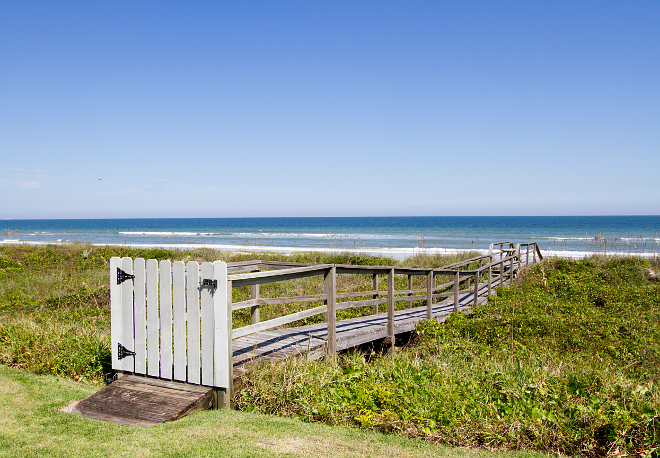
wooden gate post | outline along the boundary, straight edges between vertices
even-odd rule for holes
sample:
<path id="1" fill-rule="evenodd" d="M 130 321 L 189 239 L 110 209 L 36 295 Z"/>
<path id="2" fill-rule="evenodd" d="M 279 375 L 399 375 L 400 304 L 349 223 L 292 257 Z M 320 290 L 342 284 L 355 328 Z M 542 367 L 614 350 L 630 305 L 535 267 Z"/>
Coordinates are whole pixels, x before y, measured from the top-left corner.
<path id="1" fill-rule="evenodd" d="M 334 265 L 324 273 L 324 289 L 327 297 L 326 302 L 327 308 L 326 312 L 327 332 L 327 356 L 333 359 L 336 355 L 336 312 L 335 308 L 336 300 L 336 268 Z"/>
<path id="2" fill-rule="evenodd" d="M 213 280 L 218 281 L 213 293 L 214 321 L 214 382 L 216 397 L 216 408 L 223 409 L 231 408 L 231 399 L 233 395 L 233 361 L 232 338 L 232 282 L 227 279 L 227 264 L 221 261 L 214 261 L 213 266 Z"/>

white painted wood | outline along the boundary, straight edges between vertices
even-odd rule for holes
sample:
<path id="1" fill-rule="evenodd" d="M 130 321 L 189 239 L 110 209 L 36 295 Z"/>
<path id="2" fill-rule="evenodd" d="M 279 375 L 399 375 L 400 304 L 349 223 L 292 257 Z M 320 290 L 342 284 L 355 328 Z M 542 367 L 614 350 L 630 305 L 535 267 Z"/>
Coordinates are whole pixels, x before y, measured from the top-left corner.
<path id="1" fill-rule="evenodd" d="M 181 261 L 176 261 L 172 263 L 173 287 L 173 360 L 174 368 L 173 379 L 179 381 L 185 381 L 187 361 L 186 354 L 186 328 L 185 309 L 186 305 L 185 278 L 185 264 Z"/>
<path id="2" fill-rule="evenodd" d="M 200 328 L 201 338 L 201 358 L 202 374 L 201 385 L 214 386 L 214 334 L 215 330 L 214 313 L 214 295 L 216 291 L 212 288 L 208 287 L 200 287 L 201 316 L 201 324 Z M 213 264 L 210 262 L 201 263 L 200 272 L 201 279 L 212 279 L 214 275 Z"/>
<path id="3" fill-rule="evenodd" d="M 171 262 L 168 260 L 162 260 L 159 264 L 160 302 L 160 359 L 161 363 L 160 370 L 160 377 L 166 379 L 172 379 L 172 285 Z"/>
<path id="4" fill-rule="evenodd" d="M 200 319 L 199 296 L 200 296 L 199 265 L 196 261 L 189 261 L 186 265 L 186 279 L 187 299 L 186 303 L 187 323 L 187 360 L 188 374 L 187 372 L 188 383 L 197 384 L 201 384 L 200 373 Z"/>
<path id="5" fill-rule="evenodd" d="M 146 284 L 145 271 L 145 260 L 141 258 L 136 258 L 134 262 L 134 307 L 135 351 L 135 373 L 142 374 L 146 374 L 146 293 L 145 288 Z"/>
<path id="6" fill-rule="evenodd" d="M 120 342 L 128 351 L 134 351 L 134 321 L 133 280 L 129 279 L 121 283 L 122 321 L 122 337 Z M 133 271 L 133 260 L 129 257 L 123 257 L 121 260 L 121 268 L 127 275 L 132 275 Z M 120 361 L 123 371 L 133 372 L 135 360 L 133 356 L 127 356 Z"/>
<path id="7" fill-rule="evenodd" d="M 121 267 L 121 259 L 118 257 L 112 257 L 110 260 L 110 291 L 111 313 L 111 352 L 112 368 L 115 370 L 121 370 L 123 367 L 123 361 L 118 361 L 118 343 L 122 341 L 122 319 L 121 296 L 121 286 L 117 284 L 117 268 Z"/>
<path id="8" fill-rule="evenodd" d="M 159 282 L 158 261 L 154 259 L 150 259 L 146 261 L 146 278 L 147 320 L 146 324 L 147 334 L 147 375 L 157 377 L 160 375 L 160 341 L 159 336 L 160 326 L 158 310 L 158 288 Z"/>
<path id="9" fill-rule="evenodd" d="M 215 318 L 214 337 L 214 386 L 226 389 L 228 397 L 231 398 L 231 390 L 233 389 L 232 358 L 232 348 L 231 333 L 232 329 L 231 314 L 232 288 L 231 283 L 227 279 L 227 268 L 226 263 L 219 261 L 213 262 L 213 279 L 217 280 L 218 284 L 213 295 L 214 314 Z"/>

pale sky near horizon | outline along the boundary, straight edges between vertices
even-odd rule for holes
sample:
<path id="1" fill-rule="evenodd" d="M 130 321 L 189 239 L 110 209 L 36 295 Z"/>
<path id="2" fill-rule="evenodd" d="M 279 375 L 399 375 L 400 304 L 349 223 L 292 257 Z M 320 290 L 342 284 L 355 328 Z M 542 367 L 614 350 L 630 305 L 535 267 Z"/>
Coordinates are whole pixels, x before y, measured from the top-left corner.
<path id="1" fill-rule="evenodd" d="M 292 2 L 0 2 L 0 218 L 242 217 L 261 216 L 532 215 L 660 214 L 660 1 L 385 2 Z"/>

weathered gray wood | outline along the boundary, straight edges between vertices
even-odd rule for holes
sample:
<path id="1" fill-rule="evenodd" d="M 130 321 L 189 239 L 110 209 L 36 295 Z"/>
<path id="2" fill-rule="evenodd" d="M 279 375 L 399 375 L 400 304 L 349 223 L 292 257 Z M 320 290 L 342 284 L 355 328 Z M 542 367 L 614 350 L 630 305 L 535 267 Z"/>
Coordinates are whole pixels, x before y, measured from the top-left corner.
<path id="1" fill-rule="evenodd" d="M 353 301 L 337 302 L 335 306 L 335 310 L 341 310 L 350 308 L 371 306 L 372 307 L 376 307 L 381 304 L 386 304 L 388 300 L 385 298 L 381 299 L 373 299 L 358 301 Z"/>
<path id="2" fill-rule="evenodd" d="M 388 309 L 387 334 L 389 339 L 390 347 L 390 351 L 394 350 L 395 343 L 394 324 L 394 306 L 395 302 L 394 300 L 395 290 L 394 286 L 395 276 L 395 270 L 392 268 L 388 274 Z"/>
<path id="3" fill-rule="evenodd" d="M 327 312 L 327 305 L 321 306 L 284 316 L 246 326 L 239 328 L 233 329 L 231 334 L 233 339 L 280 326 L 304 319 L 316 315 Z"/>
<path id="4" fill-rule="evenodd" d="M 367 290 L 369 291 L 365 291 L 347 292 L 337 293 L 336 298 L 337 300 L 342 299 L 358 297 L 364 297 L 376 294 L 378 294 L 378 290 Z"/>
<path id="5" fill-rule="evenodd" d="M 212 407 L 213 392 L 211 388 L 196 387 L 200 390 L 191 390 L 189 385 L 181 383 L 165 382 L 155 379 L 149 379 L 131 376 L 124 376 L 76 404 L 73 411 L 88 418 L 106 421 L 128 426 L 148 427 L 168 421 L 172 421 L 197 411 Z"/>
<path id="6" fill-rule="evenodd" d="M 317 301 L 326 300 L 326 294 L 318 294 L 316 295 L 296 296 L 288 297 L 266 298 L 260 298 L 258 303 L 262 305 L 272 305 L 279 304 L 296 303 Z"/>
<path id="7" fill-rule="evenodd" d="M 379 290 L 378 283 L 378 274 L 374 273 L 372 277 L 372 288 L 374 292 L 372 298 L 374 300 L 378 299 L 379 293 L 378 288 Z M 372 312 L 374 315 L 378 314 L 378 307 L 379 303 L 374 303 L 373 305 Z"/>
<path id="8" fill-rule="evenodd" d="M 487 291 L 487 296 L 490 297 L 492 296 L 492 267 L 489 263 L 488 270 L 488 280 L 487 287 L 488 293 Z"/>
<path id="9" fill-rule="evenodd" d="M 336 267 L 333 266 L 326 274 L 324 278 L 324 291 L 327 297 L 326 302 L 327 344 L 327 350 L 329 358 L 334 358 L 336 355 L 336 312 L 335 308 L 336 302 Z"/>
<path id="10" fill-rule="evenodd" d="M 255 272 L 251 273 L 230 275 L 228 278 L 235 287 L 248 286 L 255 284 L 263 284 L 313 276 L 322 275 L 334 265 L 322 264 L 313 266 L 301 267 L 287 269 L 286 272 L 276 271 Z"/>
<path id="11" fill-rule="evenodd" d="M 459 293 L 460 273 L 457 271 L 454 275 L 453 293 L 454 299 L 454 312 L 457 313 L 459 312 Z"/>
<path id="12" fill-rule="evenodd" d="M 259 294 L 259 284 L 251 285 L 251 299 L 257 302 L 251 306 L 251 324 L 255 324 L 260 322 Z"/>
<path id="13" fill-rule="evenodd" d="M 412 296 L 412 275 L 408 274 L 407 277 L 407 281 L 408 291 L 406 292 L 408 296 Z M 412 308 L 412 299 L 410 298 L 407 300 L 408 304 L 408 308 Z"/>
<path id="14" fill-rule="evenodd" d="M 233 303 L 232 306 L 232 310 L 234 311 L 246 308 L 250 308 L 256 305 L 260 305 L 260 300 L 262 299 L 249 299 L 247 300 Z"/>
<path id="15" fill-rule="evenodd" d="M 474 282 L 473 296 L 474 298 L 474 306 L 478 305 L 477 304 L 479 293 L 479 272 L 475 273 Z"/>
<path id="16" fill-rule="evenodd" d="M 427 310 L 426 319 L 429 320 L 432 318 L 433 294 L 433 290 L 435 281 L 435 279 L 433 271 L 430 271 L 427 276 L 427 295 L 426 302 Z"/>

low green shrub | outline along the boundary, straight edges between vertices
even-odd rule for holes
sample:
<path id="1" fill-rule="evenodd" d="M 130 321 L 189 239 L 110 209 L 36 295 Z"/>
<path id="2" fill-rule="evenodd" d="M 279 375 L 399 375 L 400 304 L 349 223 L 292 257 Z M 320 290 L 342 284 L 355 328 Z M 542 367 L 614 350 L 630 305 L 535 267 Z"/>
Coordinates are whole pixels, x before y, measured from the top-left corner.
<path id="1" fill-rule="evenodd" d="M 351 352 L 338 357 L 336 364 L 298 360 L 275 365 L 257 364 L 244 380 L 235 400 L 240 408 L 335 424 L 352 425 L 455 445 L 537 450 L 594 456 L 626 454 L 656 456 L 660 442 L 660 390 L 658 386 L 658 343 L 660 339 L 660 297 L 657 283 L 644 279 L 645 262 L 637 259 L 601 259 L 578 261 L 550 260 L 525 273 L 512 288 L 498 290 L 498 296 L 471 315 L 451 315 L 444 324 L 430 320 L 417 325 L 415 342 L 389 356 L 375 357 L 368 364 L 363 353 Z"/>

